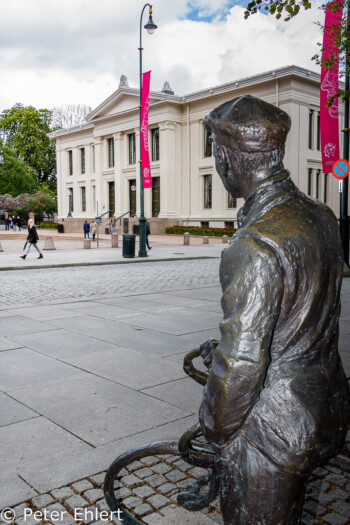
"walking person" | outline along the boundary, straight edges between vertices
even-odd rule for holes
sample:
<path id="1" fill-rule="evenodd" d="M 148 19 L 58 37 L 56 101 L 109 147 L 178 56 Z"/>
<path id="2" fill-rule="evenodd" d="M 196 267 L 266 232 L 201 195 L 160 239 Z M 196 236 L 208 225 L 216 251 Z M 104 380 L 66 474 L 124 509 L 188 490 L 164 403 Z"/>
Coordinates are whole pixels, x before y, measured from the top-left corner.
<path id="1" fill-rule="evenodd" d="M 146 220 L 145 226 L 146 228 L 146 244 L 149 250 L 153 248 L 151 246 L 150 248 L 148 237 L 151 233 L 150 225 L 148 221 Z"/>
<path id="2" fill-rule="evenodd" d="M 9 217 L 6 217 L 5 220 L 5 230 L 8 231 L 9 231 L 9 227 L 10 221 Z"/>
<path id="3" fill-rule="evenodd" d="M 97 225 L 94 218 L 93 220 L 92 218 L 92 222 L 90 227 L 90 231 L 92 235 L 93 241 L 95 241 L 95 236 L 97 232 Z"/>
<path id="4" fill-rule="evenodd" d="M 34 220 L 29 218 L 28 223 L 28 231 L 27 242 L 26 244 L 28 245 L 26 253 L 24 255 L 20 256 L 22 259 L 25 259 L 33 245 L 39 254 L 38 260 L 39 259 L 43 258 L 43 255 L 37 245 L 39 239 L 36 228 L 34 224 Z"/>
<path id="5" fill-rule="evenodd" d="M 114 215 L 112 218 L 111 216 L 110 222 L 108 224 L 110 225 L 111 233 L 115 233 L 116 221 L 116 219 Z"/>
<path id="6" fill-rule="evenodd" d="M 18 230 L 21 231 L 22 222 L 20 217 L 18 215 L 17 220 L 17 222 Z"/>
<path id="7" fill-rule="evenodd" d="M 84 223 L 83 228 L 84 226 L 84 239 L 88 238 L 89 240 L 90 225 L 87 220 Z"/>
<path id="8" fill-rule="evenodd" d="M 13 229 L 13 225 L 12 218 L 10 215 L 9 220 L 9 230 L 12 230 Z"/>

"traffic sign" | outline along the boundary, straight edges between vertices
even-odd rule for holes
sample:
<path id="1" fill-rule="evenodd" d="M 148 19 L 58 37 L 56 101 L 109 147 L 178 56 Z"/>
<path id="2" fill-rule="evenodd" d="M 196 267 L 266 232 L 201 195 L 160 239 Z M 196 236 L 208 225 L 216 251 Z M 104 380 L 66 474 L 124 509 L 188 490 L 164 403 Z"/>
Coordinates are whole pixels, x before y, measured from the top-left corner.
<path id="1" fill-rule="evenodd" d="M 349 162 L 345 159 L 338 159 L 333 165 L 332 170 L 332 174 L 338 179 L 343 179 L 348 176 L 348 175 L 350 171 L 350 166 Z"/>
<path id="2" fill-rule="evenodd" d="M 95 220 L 96 224 L 102 224 L 102 218 L 100 217 L 96 217 Z"/>

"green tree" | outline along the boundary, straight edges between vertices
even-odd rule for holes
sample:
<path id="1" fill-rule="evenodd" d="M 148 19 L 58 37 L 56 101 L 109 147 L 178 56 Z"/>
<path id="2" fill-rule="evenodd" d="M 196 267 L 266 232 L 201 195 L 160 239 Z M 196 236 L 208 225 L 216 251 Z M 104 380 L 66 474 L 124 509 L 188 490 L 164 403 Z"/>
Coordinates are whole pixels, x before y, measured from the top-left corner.
<path id="1" fill-rule="evenodd" d="M 34 192 L 37 188 L 36 173 L 31 167 L 24 163 L 21 159 L 17 158 L 16 154 L 7 146 L 3 146 L 0 141 L 0 194 L 9 194 L 15 197 L 20 194 L 26 192 Z"/>
<path id="2" fill-rule="evenodd" d="M 55 141 L 49 138 L 48 134 L 51 130 L 50 124 L 52 119 L 52 111 L 45 109 L 37 109 L 31 106 L 25 107 L 21 104 L 17 104 L 10 109 L 4 110 L 0 116 L 0 135 L 4 143 L 15 152 L 18 157 L 35 171 L 37 179 L 39 183 L 46 183 L 50 188 L 54 189 L 56 185 L 55 170 L 56 158 Z"/>

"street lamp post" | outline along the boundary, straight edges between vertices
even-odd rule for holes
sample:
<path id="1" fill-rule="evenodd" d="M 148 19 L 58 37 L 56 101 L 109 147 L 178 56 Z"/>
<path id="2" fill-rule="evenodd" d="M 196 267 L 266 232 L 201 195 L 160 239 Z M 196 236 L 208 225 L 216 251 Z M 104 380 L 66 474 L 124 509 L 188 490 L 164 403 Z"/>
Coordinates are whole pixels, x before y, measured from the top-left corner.
<path id="1" fill-rule="evenodd" d="M 147 257 L 146 240 L 146 219 L 144 215 L 144 190 L 142 172 L 142 159 L 140 159 L 140 206 L 139 229 L 139 257 Z M 149 18 L 148 22 L 144 27 L 148 32 L 149 34 L 153 34 L 154 30 L 158 27 L 154 24 L 152 17 L 152 6 L 147 3 L 143 7 L 140 19 L 140 44 L 139 48 L 140 80 L 140 145 L 140 154 L 142 149 L 141 116 L 142 85 L 142 50 L 143 52 L 142 43 L 142 20 L 143 14 L 146 8 L 149 7 Z"/>

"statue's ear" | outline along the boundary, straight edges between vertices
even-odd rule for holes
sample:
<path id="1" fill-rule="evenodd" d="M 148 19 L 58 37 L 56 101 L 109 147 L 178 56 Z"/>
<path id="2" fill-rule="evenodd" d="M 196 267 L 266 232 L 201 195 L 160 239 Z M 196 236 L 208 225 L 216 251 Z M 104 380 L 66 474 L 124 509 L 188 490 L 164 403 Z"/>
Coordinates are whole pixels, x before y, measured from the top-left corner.
<path id="1" fill-rule="evenodd" d="M 227 154 L 225 148 L 214 143 L 214 154 L 216 161 L 216 168 L 218 172 L 221 177 L 226 177 L 228 173 L 229 167 L 227 158 Z"/>

